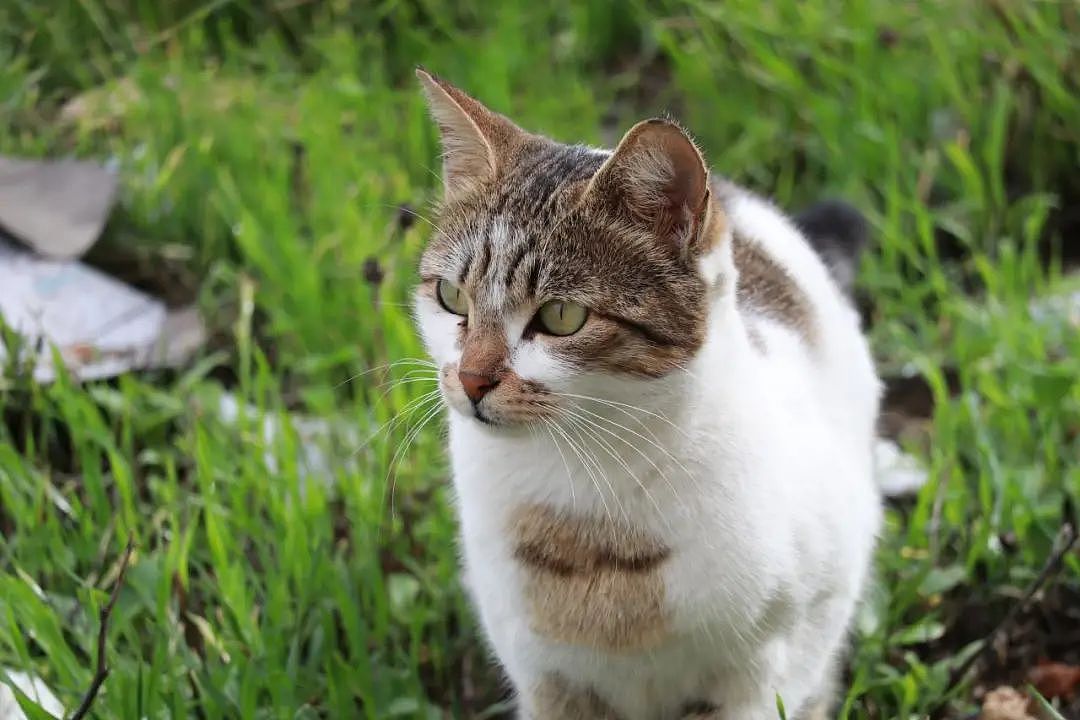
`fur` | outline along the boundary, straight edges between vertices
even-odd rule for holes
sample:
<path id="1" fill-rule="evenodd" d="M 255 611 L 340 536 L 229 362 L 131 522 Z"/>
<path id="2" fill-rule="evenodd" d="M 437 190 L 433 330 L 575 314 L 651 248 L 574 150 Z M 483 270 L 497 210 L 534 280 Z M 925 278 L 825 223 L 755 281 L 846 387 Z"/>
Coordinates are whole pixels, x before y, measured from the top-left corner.
<path id="1" fill-rule="evenodd" d="M 779 693 L 793 718 L 825 717 L 851 618 L 866 579 L 882 511 L 871 460 L 880 387 L 856 314 L 826 266 L 792 221 L 770 203 L 709 173 L 689 135 L 669 121 L 649 121 L 632 128 L 614 152 L 564 145 L 527 133 L 430 74 L 419 72 L 444 137 L 446 193 L 422 264 L 415 313 L 427 349 L 438 366 L 449 417 L 449 446 L 461 533 L 464 578 L 492 647 L 518 694 L 522 717 L 539 720 L 602 718 L 617 720 L 773 720 Z M 538 307 L 554 298 L 589 308 L 587 323 L 574 335 L 553 338 L 534 327 Z M 435 287 L 450 281 L 469 295 L 467 318 L 440 308 Z M 479 399 L 466 396 L 458 372 L 490 377 L 492 390 Z"/>

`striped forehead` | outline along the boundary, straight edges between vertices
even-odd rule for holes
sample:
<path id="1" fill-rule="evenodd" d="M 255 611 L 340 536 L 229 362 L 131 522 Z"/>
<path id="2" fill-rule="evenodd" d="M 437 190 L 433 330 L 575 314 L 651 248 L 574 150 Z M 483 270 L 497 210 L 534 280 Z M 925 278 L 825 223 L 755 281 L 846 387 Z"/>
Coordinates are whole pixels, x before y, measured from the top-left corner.
<path id="1" fill-rule="evenodd" d="M 545 265 L 553 259 L 544 257 L 544 244 L 569 210 L 572 192 L 593 175 L 606 156 L 605 152 L 577 146 L 566 146 L 549 143 L 524 156 L 517 164 L 506 171 L 496 187 L 490 189 L 486 197 L 478 198 L 457 217 L 453 227 L 446 232 L 445 252 L 438 263 L 448 277 L 453 277 L 470 294 L 479 312 L 498 312 L 535 300 L 545 274 Z"/>
<path id="2" fill-rule="evenodd" d="M 543 262 L 538 250 L 542 240 L 537 235 L 537 230 L 502 215 L 489 217 L 480 234 L 469 238 L 467 254 L 459 273 L 460 284 L 467 289 L 479 311 L 497 312 L 509 305 L 516 305 L 525 302 L 537 292 Z"/>

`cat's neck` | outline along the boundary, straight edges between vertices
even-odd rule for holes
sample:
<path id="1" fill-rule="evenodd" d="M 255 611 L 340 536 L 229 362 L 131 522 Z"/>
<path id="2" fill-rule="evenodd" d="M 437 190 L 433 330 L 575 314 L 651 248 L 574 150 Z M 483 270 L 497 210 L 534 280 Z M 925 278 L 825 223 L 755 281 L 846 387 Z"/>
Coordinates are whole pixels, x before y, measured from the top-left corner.
<path id="1" fill-rule="evenodd" d="M 614 392 L 592 395 L 565 393 L 561 399 L 566 408 L 559 421 L 511 431 L 490 427 L 457 415 L 451 418 L 450 447 L 463 507 L 473 498 L 482 507 L 509 507 L 536 503 L 560 507 L 574 513 L 625 513 L 650 524 L 665 524 L 685 512 L 686 505 L 700 489 L 703 476 L 715 473 L 717 463 L 725 463 L 725 450 L 709 444 L 722 443 L 732 435 L 721 427 L 725 422 L 723 391 L 729 381 L 722 369 L 734 363 L 734 344 L 723 337 L 712 337 L 692 364 L 647 384 L 643 394 L 638 380 L 636 396 Z"/>

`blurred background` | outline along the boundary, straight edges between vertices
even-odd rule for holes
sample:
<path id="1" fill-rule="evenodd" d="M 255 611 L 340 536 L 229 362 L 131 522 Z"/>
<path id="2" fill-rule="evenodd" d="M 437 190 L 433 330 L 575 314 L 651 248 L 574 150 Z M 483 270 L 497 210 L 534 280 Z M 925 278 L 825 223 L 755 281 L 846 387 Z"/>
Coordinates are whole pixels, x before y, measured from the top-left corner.
<path id="1" fill-rule="evenodd" d="M 167 366 L 81 374 L 71 363 L 101 359 L 92 337 L 64 349 L 12 322 L 4 328 L 0 403 L 0 686 L 30 719 L 72 712 L 92 682 L 100 611 L 118 582 L 124 546 L 135 543 L 107 630 L 109 674 L 88 718 L 509 718 L 505 693 L 461 590 L 439 410 L 410 319 L 410 290 L 439 187 L 438 143 L 412 72 L 419 62 L 530 129 L 564 140 L 611 145 L 637 119 L 670 112 L 695 134 L 715 170 L 795 210 L 824 197 L 842 196 L 867 213 L 875 238 L 858 277 L 860 305 L 887 388 L 882 427 L 930 476 L 919 495 L 891 502 L 877 565 L 878 582 L 858 617 L 840 718 L 1080 718 L 1080 559 L 1073 545 L 1080 483 L 1080 81 L 1080 3 L 1006 0 L 807 2 L 796 0 L 667 1 L 291 0 L 6 0 L 0 4 L 0 155 L 21 160 L 78 158 L 99 163 L 117 184 L 102 235 L 74 262 L 151 299 L 156 314 L 198 310 L 197 347 Z M 1022 693 L 1013 715 L 992 715 L 1002 685 Z M 21 259 L 41 254 L 13 231 L 8 247 Z M 90 313 L 98 300 L 88 295 L 66 303 Z M 8 288 L 25 275 L 8 257 Z M 59 218 L 70 195 L 45 203 Z"/>

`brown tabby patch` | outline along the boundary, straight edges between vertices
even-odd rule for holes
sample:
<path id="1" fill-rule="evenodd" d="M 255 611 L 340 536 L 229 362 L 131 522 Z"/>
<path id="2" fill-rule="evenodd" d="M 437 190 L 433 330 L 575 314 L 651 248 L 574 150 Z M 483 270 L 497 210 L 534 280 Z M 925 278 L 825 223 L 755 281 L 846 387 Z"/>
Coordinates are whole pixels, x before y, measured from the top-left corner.
<path id="1" fill-rule="evenodd" d="M 768 347 L 763 334 L 758 326 L 751 321 L 747 321 L 746 326 L 747 334 L 751 344 L 759 353 L 767 353 Z"/>
<path id="2" fill-rule="evenodd" d="M 590 688 L 575 687 L 560 673 L 547 673 L 541 679 L 533 691 L 530 699 L 532 708 L 530 720 L 621 720 L 616 712 Z"/>
<path id="3" fill-rule="evenodd" d="M 515 514 L 510 527 L 515 547 L 515 556 L 529 574 L 525 589 L 534 632 L 553 640 L 618 652 L 636 651 L 653 647 L 663 640 L 668 631 L 668 618 L 665 606 L 665 589 L 660 570 L 671 550 L 641 530 L 599 517 L 572 517 L 540 504 L 521 507 Z"/>
<path id="4" fill-rule="evenodd" d="M 739 274 L 736 296 L 738 302 L 749 310 L 760 314 L 791 327 L 809 344 L 813 344 L 815 334 L 813 310 L 810 299 L 785 268 L 779 264 L 758 244 L 750 239 L 735 234 L 733 238 L 733 258 Z"/>
<path id="5" fill-rule="evenodd" d="M 683 709 L 679 720 L 723 720 L 722 710 L 713 703 L 706 701 L 697 701 L 688 704 Z"/>
<path id="6" fill-rule="evenodd" d="M 682 710 L 684 714 L 680 716 L 680 720 L 736 720 L 725 715 L 722 707 L 704 701 L 693 703 Z M 828 720 L 828 703 L 821 702 L 813 704 L 795 718 L 797 720 Z"/>

